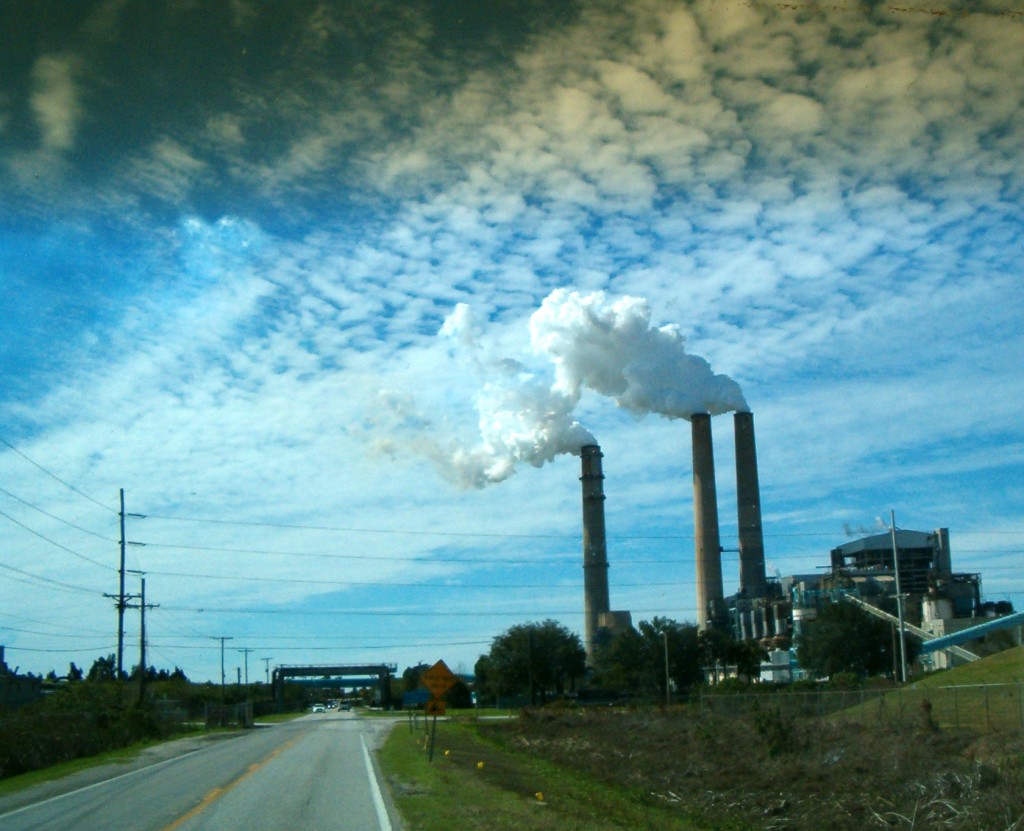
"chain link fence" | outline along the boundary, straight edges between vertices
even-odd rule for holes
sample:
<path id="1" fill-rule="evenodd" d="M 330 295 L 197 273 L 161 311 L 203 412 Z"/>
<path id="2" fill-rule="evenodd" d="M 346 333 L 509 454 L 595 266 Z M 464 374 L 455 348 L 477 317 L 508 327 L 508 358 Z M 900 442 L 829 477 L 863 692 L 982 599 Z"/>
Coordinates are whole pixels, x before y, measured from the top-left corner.
<path id="1" fill-rule="evenodd" d="M 701 694 L 699 701 L 700 712 L 725 716 L 749 716 L 769 709 L 787 717 L 828 717 L 866 723 L 884 724 L 919 717 L 924 723 L 943 729 L 969 729 L 981 732 L 993 732 L 1003 730 L 1024 730 L 1024 684 L 991 684 L 981 685 L 919 688 L 907 687 L 885 690 L 818 691 L 780 692 L 768 694 Z"/>

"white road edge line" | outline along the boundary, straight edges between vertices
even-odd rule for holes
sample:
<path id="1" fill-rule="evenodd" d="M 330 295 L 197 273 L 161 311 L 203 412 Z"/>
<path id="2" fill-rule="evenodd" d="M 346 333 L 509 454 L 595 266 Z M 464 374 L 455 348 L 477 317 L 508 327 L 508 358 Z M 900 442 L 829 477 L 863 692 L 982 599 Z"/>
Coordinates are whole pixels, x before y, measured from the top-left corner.
<path id="1" fill-rule="evenodd" d="M 364 759 L 370 784 L 375 809 L 381 831 L 393 831 L 390 819 L 383 797 L 380 786 L 364 736 L 360 734 Z"/>
<path id="2" fill-rule="evenodd" d="M 40 802 L 33 803 L 0 815 L 0 819 L 14 816 L 52 803 L 68 797 L 106 786 L 132 776 L 174 763 L 200 751 L 201 747 L 184 754 L 131 771 L 112 778 L 100 781 L 84 787 L 51 797 Z"/>

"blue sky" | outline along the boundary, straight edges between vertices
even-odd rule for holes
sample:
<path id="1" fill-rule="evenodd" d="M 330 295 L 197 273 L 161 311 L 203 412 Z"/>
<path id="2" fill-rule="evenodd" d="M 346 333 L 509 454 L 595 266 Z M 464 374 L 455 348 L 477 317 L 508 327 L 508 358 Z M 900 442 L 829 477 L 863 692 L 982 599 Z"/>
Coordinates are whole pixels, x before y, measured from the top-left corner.
<path id="1" fill-rule="evenodd" d="M 892 4 L 693 2 L 466 3 L 10 2 L 0 6 L 0 322 L 0 529 L 0 635 L 10 665 L 41 673 L 114 650 L 119 488 L 128 503 L 128 568 L 146 571 L 150 662 L 219 680 L 219 635 L 250 653 L 250 677 L 277 663 L 437 661 L 468 670 L 494 637 L 512 624 L 551 617 L 582 631 L 579 463 L 568 449 L 585 429 L 604 449 L 612 608 L 695 620 L 690 445 L 686 418 L 648 413 L 599 381 L 598 363 L 620 352 L 575 349 L 628 326 L 645 343 L 670 339 L 664 373 L 639 358 L 625 374 L 667 377 L 691 357 L 738 384 L 756 419 L 768 567 L 783 574 L 819 570 L 850 528 L 872 529 L 894 509 L 900 528 L 950 527 L 955 569 L 981 572 L 986 598 L 1024 604 L 1021 280 L 1024 18 L 1011 2 Z M 736 547 L 730 417 L 713 418 L 723 546 Z M 139 621 L 128 614 L 126 663 L 135 663 Z M 726 591 L 736 587 L 735 554 L 725 553 Z"/>

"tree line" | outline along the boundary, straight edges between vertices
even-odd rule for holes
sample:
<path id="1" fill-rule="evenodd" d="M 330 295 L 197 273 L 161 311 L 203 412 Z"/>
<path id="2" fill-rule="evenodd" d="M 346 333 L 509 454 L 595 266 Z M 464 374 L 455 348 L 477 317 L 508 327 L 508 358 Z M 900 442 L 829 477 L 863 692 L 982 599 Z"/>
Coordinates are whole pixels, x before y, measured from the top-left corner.
<path id="1" fill-rule="evenodd" d="M 756 641 L 741 641 L 718 629 L 699 630 L 695 624 L 657 616 L 614 635 L 605 632 L 598 645 L 592 667 L 587 667 L 586 654 L 580 636 L 554 620 L 517 624 L 494 638 L 489 652 L 480 656 L 475 666 L 477 700 L 486 704 L 516 698 L 535 705 L 599 690 L 631 700 L 665 701 L 669 695 L 683 696 L 692 689 L 730 677 L 749 683 L 759 680 L 762 663 L 767 659 L 767 651 Z M 816 620 L 805 624 L 796 641 L 798 663 L 811 677 L 822 678 L 841 675 L 863 679 L 872 676 L 893 676 L 898 647 L 891 625 L 848 603 L 823 605 Z M 909 660 L 915 656 L 914 643 L 907 642 Z"/>

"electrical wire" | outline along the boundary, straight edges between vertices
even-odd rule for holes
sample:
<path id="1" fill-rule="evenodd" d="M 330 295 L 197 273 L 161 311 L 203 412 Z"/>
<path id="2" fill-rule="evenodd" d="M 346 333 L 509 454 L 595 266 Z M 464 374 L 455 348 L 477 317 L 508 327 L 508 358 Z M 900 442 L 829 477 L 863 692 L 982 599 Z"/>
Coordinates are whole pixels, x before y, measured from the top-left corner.
<path id="1" fill-rule="evenodd" d="M 160 609 L 168 611 L 188 612 L 198 614 L 231 614 L 293 616 L 318 616 L 323 615 L 365 617 L 406 617 L 410 618 L 437 617 L 449 617 L 456 615 L 463 617 L 522 617 L 524 612 L 520 610 L 509 611 L 450 609 L 442 609 L 432 608 L 428 610 L 411 607 L 391 610 L 371 609 L 277 609 L 237 607 L 214 607 L 166 606 L 161 604 Z M 579 607 L 570 610 L 546 611 L 534 611 L 533 616 L 547 617 L 576 616 L 580 614 Z M 640 614 L 663 612 L 662 608 L 654 609 L 632 609 L 631 613 Z"/>
<path id="2" fill-rule="evenodd" d="M 82 532 L 110 543 L 117 543 L 117 540 L 102 535 L 80 526 L 46 511 L 3 488 L 0 488 L 0 492 L 28 507 L 48 517 L 71 527 Z"/>
<path id="3" fill-rule="evenodd" d="M 91 502 L 115 515 L 120 513 L 116 510 L 111 508 L 78 489 L 32 459 L 0 435 L 0 443 L 4 444 L 11 450 L 47 475 L 75 493 Z"/>
<path id="4" fill-rule="evenodd" d="M 90 589 L 50 578 L 36 575 L 18 568 L 6 564 L 0 563 L 0 569 L 13 572 L 36 582 L 29 584 L 38 586 L 38 583 L 46 584 L 47 587 L 53 587 L 60 590 L 93 595 L 101 594 L 99 591 Z"/>
<path id="5" fill-rule="evenodd" d="M 16 525 L 22 528 L 35 536 L 80 559 L 107 570 L 113 571 L 117 571 L 117 568 L 100 562 L 73 550 L 33 529 L 1 510 L 0 515 Z"/>
<path id="6" fill-rule="evenodd" d="M 438 588 L 451 589 L 543 589 L 552 587 L 550 582 L 539 584 L 458 584 L 445 583 L 438 585 L 420 581 L 414 582 L 335 580 L 315 578 L 262 577 L 243 575 L 225 575 L 164 571 L 148 569 L 146 573 L 150 575 L 210 580 L 221 580 L 251 582 L 351 586 L 387 588 L 422 588 L 434 585 Z M 668 582 L 616 583 L 616 586 L 629 587 L 666 587 L 696 585 L 691 581 L 670 581 Z M 559 588 L 572 589 L 579 589 L 583 587 L 582 583 L 559 584 Z"/>
<path id="7" fill-rule="evenodd" d="M 499 539 L 555 539 L 579 541 L 583 534 L 527 534 L 504 532 L 466 531 L 415 529 L 371 528 L 356 526 L 336 526 L 283 523 L 265 521 L 173 516 L 147 513 L 145 517 L 156 520 L 273 528 L 292 530 L 302 530 L 365 534 L 455 537 Z M 607 534 L 607 540 L 623 541 L 693 540 L 694 534 L 633 534 L 623 535 Z M 805 532 L 795 532 L 763 533 L 765 538 L 836 537 L 835 531 L 809 531 Z"/>
<path id="8" fill-rule="evenodd" d="M 232 547 L 167 543 L 135 542 L 135 546 L 158 549 L 211 552 L 320 559 L 329 559 L 413 563 L 457 563 L 473 565 L 485 565 L 536 564 L 542 559 L 538 556 L 526 558 L 508 557 L 460 557 L 427 555 L 411 556 L 388 556 L 377 554 L 357 554 L 330 552 L 285 551 L 270 549 L 252 549 Z M 691 556 L 677 557 L 649 558 L 620 558 L 616 561 L 618 565 L 684 564 L 693 561 Z M 545 562 L 559 561 L 578 562 L 580 554 L 574 552 L 562 554 L 545 554 L 543 558 Z M 776 555 L 767 558 L 774 562 L 783 562 L 791 560 L 804 560 L 817 556 L 814 552 L 806 554 Z M 726 551 L 728 555 L 736 551 Z"/>

